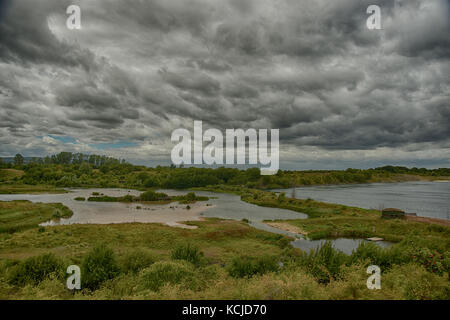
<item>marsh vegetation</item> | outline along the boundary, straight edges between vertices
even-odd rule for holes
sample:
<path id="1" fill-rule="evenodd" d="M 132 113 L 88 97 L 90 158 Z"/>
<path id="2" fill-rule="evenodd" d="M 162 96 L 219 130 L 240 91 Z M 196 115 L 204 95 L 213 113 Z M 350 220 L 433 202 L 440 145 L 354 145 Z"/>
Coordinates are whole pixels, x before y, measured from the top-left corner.
<path id="1" fill-rule="evenodd" d="M 185 222 L 191 229 L 176 228 L 156 223 L 82 224 L 41 227 L 42 222 L 72 215 L 72 211 L 61 204 L 20 201 L 0 201 L 0 299 L 282 299 L 450 299 L 450 227 L 432 223 L 381 219 L 381 211 L 320 202 L 309 199 L 298 199 L 264 190 L 269 187 L 290 187 L 294 185 L 400 180 L 405 179 L 437 179 L 449 175 L 448 169 L 427 170 L 390 167 L 366 170 L 293 172 L 283 171 L 272 177 L 260 176 L 259 170 L 178 168 L 168 167 L 147 168 L 104 157 L 92 157 L 65 154 L 32 163 L 3 164 L 0 193 L 67 192 L 60 187 L 126 187 L 141 190 L 140 194 L 109 196 L 101 191 L 75 200 L 93 202 L 102 201 L 138 203 L 141 210 L 141 203 L 152 202 L 179 201 L 187 204 L 207 200 L 193 193 L 169 196 L 155 188 L 190 188 L 238 195 L 242 201 L 262 207 L 284 209 L 309 215 L 307 219 L 271 220 L 282 226 L 289 225 L 310 239 L 358 238 L 381 237 L 393 243 L 389 248 L 382 248 L 372 243 L 362 243 L 349 255 L 334 248 L 331 242 L 325 242 L 319 247 L 310 251 L 302 251 L 291 246 L 292 237 L 253 228 L 249 219 L 229 220 L 214 218 Z M 80 265 L 82 274 L 82 289 L 74 292 L 65 287 L 66 267 L 73 264 Z M 366 268 L 373 263 L 382 268 L 382 290 L 368 290 Z"/>

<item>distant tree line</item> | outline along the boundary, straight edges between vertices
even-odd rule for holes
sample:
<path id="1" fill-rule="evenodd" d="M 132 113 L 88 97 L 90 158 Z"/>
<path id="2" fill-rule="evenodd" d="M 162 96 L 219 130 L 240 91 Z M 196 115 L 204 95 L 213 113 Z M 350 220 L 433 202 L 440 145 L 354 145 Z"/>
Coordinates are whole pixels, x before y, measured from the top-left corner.
<path id="1" fill-rule="evenodd" d="M 388 166 L 364 170 L 358 169 L 336 170 L 317 170 L 301 171 L 279 170 L 276 175 L 268 176 L 261 176 L 259 168 L 251 168 L 244 170 L 223 167 L 215 169 L 207 168 L 178 168 L 173 165 L 150 168 L 143 166 L 133 165 L 122 160 L 100 155 L 87 155 L 80 153 L 61 152 L 61 153 L 43 158 L 35 158 L 25 162 L 23 155 L 17 154 L 12 163 L 6 163 L 0 159 L 0 167 L 23 170 L 24 174 L 20 177 L 15 178 L 17 183 L 32 184 L 44 184 L 65 187 L 102 187 L 169 188 L 182 189 L 196 187 L 202 187 L 221 184 L 257 188 L 287 188 L 295 186 L 330 184 L 363 183 L 387 181 L 400 175 L 440 176 L 450 176 L 450 168 L 431 169 Z"/>

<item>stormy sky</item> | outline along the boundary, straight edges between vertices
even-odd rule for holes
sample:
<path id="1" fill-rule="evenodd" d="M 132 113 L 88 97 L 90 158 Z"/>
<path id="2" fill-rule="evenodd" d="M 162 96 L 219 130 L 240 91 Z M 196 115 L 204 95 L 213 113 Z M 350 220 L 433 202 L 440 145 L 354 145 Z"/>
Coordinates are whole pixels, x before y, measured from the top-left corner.
<path id="1" fill-rule="evenodd" d="M 170 164 L 171 134 L 175 128 L 192 128 L 193 120 L 202 120 L 205 128 L 249 128 L 280 129 L 280 167 L 286 169 L 364 168 L 388 164 L 427 167 L 450 167 L 450 6 L 447 0 L 98 0 L 0 0 L 0 157 L 12 156 L 19 152 L 26 156 L 42 156 L 62 151 L 104 154 L 147 165 Z M 81 6 L 81 30 L 68 30 L 66 9 L 71 3 Z M 366 25 L 368 5 L 380 5 L 382 30 L 369 30 Z"/>

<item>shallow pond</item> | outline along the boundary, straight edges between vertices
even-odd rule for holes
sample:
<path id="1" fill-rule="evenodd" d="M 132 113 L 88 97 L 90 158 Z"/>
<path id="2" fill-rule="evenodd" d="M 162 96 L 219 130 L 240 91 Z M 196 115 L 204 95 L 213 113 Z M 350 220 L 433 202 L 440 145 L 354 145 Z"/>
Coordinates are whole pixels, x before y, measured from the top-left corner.
<path id="1" fill-rule="evenodd" d="M 259 229 L 275 233 L 286 235 L 295 238 L 295 240 L 291 241 L 291 245 L 304 251 L 309 251 L 312 249 L 316 249 L 325 243 L 328 240 L 311 240 L 305 239 L 302 235 L 290 232 L 273 227 L 261 222 L 252 222 L 251 225 Z M 368 240 L 362 239 L 355 239 L 340 238 L 336 239 L 330 240 L 334 248 L 343 252 L 347 254 L 351 254 L 353 250 L 357 249 L 361 242 L 369 242 Z M 375 241 L 374 243 L 382 247 L 389 247 L 393 245 L 393 243 L 386 241 Z"/>
<path id="2" fill-rule="evenodd" d="M 45 225 L 66 224 L 76 223 L 83 224 L 91 223 L 100 224 L 136 222 L 151 223 L 163 223 L 173 226 L 180 226 L 189 227 L 179 222 L 200 220 L 204 217 L 214 217 L 237 220 L 246 219 L 250 221 L 261 221 L 265 219 L 306 219 L 307 215 L 283 209 L 261 207 L 241 201 L 239 196 L 228 194 L 196 191 L 197 195 L 210 197 L 210 201 L 201 201 L 189 205 L 191 210 L 187 210 L 187 205 L 174 202 L 167 204 L 152 204 L 132 203 L 77 201 L 73 199 L 77 197 L 89 198 L 95 192 L 109 196 L 140 195 L 140 191 L 125 189 L 70 189 L 68 193 L 60 194 L 12 194 L 0 195 L 0 201 L 27 200 L 34 202 L 53 203 L 61 203 L 73 210 L 73 217 L 49 222 Z M 184 195 L 187 191 L 159 190 L 170 195 Z"/>

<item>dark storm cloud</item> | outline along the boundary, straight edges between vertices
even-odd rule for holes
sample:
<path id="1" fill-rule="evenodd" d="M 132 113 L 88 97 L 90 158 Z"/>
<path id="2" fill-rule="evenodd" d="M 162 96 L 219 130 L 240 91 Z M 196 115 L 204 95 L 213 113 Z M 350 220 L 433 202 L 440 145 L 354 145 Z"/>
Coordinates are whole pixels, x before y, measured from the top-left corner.
<path id="1" fill-rule="evenodd" d="M 13 152 L 14 146 L 27 146 L 28 150 L 51 151 L 61 147 L 61 141 L 36 138 L 58 133 L 78 139 L 79 143 L 70 147 L 79 148 L 111 141 L 139 141 L 141 145 L 132 150 L 142 160 L 152 152 L 159 156 L 168 156 L 170 132 L 175 128 L 191 126 L 193 120 L 203 120 L 205 127 L 228 128 L 280 128 L 283 157 L 296 159 L 302 148 L 323 155 L 341 156 L 351 163 L 367 156 L 374 157 L 373 151 L 389 148 L 383 153 L 387 158 L 394 153 L 399 157 L 420 157 L 414 152 L 430 150 L 439 153 L 440 160 L 448 159 L 450 99 L 450 30 L 448 1 L 440 0 L 284 0 L 280 1 L 248 0 L 173 0 L 43 1 L 19 0 L 11 3 L 0 19 L 0 128 L 5 152 Z M 82 30 L 70 31 L 65 26 L 65 8 L 71 3 L 80 5 L 82 10 Z M 367 6 L 380 5 L 382 12 L 382 30 L 371 31 L 366 28 Z M 353 158 L 348 158 L 347 150 L 352 150 Z"/>

